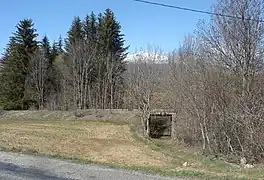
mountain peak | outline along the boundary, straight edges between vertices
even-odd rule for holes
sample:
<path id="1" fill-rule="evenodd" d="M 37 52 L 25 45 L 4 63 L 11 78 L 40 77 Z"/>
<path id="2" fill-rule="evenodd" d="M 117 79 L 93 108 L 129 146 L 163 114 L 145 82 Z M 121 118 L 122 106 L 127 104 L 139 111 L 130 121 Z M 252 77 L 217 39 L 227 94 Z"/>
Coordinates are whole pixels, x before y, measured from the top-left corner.
<path id="1" fill-rule="evenodd" d="M 161 52 L 155 52 L 151 51 L 153 52 L 147 51 L 141 51 L 137 53 L 128 54 L 127 58 L 125 59 L 129 62 L 142 61 L 150 62 L 161 63 L 167 62 L 168 58 L 168 54 Z"/>

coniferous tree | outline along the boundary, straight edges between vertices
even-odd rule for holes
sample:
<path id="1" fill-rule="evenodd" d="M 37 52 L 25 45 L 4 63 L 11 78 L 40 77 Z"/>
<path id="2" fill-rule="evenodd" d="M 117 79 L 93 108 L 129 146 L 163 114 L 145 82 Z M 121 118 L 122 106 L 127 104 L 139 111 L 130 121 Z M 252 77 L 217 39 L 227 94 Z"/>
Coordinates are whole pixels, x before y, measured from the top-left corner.
<path id="1" fill-rule="evenodd" d="M 43 49 L 47 62 L 46 62 L 49 69 L 50 67 L 51 69 L 53 61 L 52 52 L 49 40 L 47 36 L 44 36 L 43 40 L 42 38 L 41 47 L 40 45 L 41 49 Z"/>
<path id="2" fill-rule="evenodd" d="M 30 58 L 37 48 L 37 43 L 36 39 L 37 35 L 36 33 L 36 29 L 34 29 L 34 25 L 31 19 L 25 19 L 20 21 L 16 27 L 17 29 L 16 31 L 10 39 L 6 52 L 4 56 L 3 66 L 1 70 L 1 83 L 3 86 L 0 91 L 1 98 L 0 98 L 5 105 L 12 109 L 28 109 L 31 100 L 26 98 L 24 95 L 25 91 L 25 83 L 29 70 L 29 66 Z"/>
<path id="3" fill-rule="evenodd" d="M 72 23 L 71 27 L 68 32 L 68 36 L 66 40 L 66 58 L 64 63 L 66 63 L 68 68 L 70 72 L 70 76 L 67 82 L 69 86 L 72 86 L 72 97 L 74 104 L 72 105 L 80 109 L 84 108 L 83 97 L 83 89 L 84 73 L 85 53 L 87 53 L 85 50 L 85 44 L 84 37 L 83 24 L 80 18 L 79 17 L 75 17 Z"/>
<path id="4" fill-rule="evenodd" d="M 57 107 L 62 105 L 66 109 L 76 107 L 80 109 L 87 108 L 120 108 L 122 104 L 122 92 L 124 88 L 123 75 L 126 68 L 125 58 L 127 49 L 124 45 L 123 35 L 121 33 L 121 27 L 114 14 L 109 8 L 102 14 L 101 12 L 97 17 L 93 12 L 85 17 L 83 21 L 79 17 L 75 17 L 68 32 L 64 49 L 61 37 L 51 45 L 46 35 L 39 43 L 35 40 L 37 36 L 31 20 L 24 20 L 19 23 L 17 27 L 17 32 L 10 38 L 10 42 L 8 46 L 1 64 L 0 78 L 1 82 L 0 101 L 8 105 L 17 105 L 19 109 L 26 109 L 31 105 L 35 104 L 39 108 L 48 108 L 51 101 Z"/>
<path id="5" fill-rule="evenodd" d="M 83 30 L 83 25 L 81 20 L 79 16 L 78 16 L 76 17 L 75 17 L 72 23 L 71 27 L 68 32 L 67 34 L 66 45 L 66 51 L 69 51 L 70 45 L 74 45 L 79 42 L 79 41 L 83 39 L 84 35 Z"/>
<path id="6" fill-rule="evenodd" d="M 60 54 L 59 50 L 59 46 L 57 42 L 55 40 L 52 45 L 51 52 L 52 60 L 55 60 L 58 55 Z"/>
<path id="7" fill-rule="evenodd" d="M 57 46 L 58 54 L 62 54 L 64 52 L 63 47 L 63 40 L 61 36 L 61 34 L 58 40 L 58 44 L 57 42 L 58 45 Z"/>
<path id="8" fill-rule="evenodd" d="M 87 15 L 82 23 L 79 17 L 75 18 L 69 31 L 66 43 L 66 50 L 67 58 L 64 60 L 72 63 L 70 67 L 72 76 L 71 80 L 75 103 L 78 108 L 89 108 L 93 107 L 98 108 L 116 108 L 121 107 L 122 103 L 123 95 L 122 91 L 124 82 L 123 76 L 126 66 L 125 60 L 127 48 L 124 45 L 123 35 L 121 33 L 121 25 L 117 22 L 113 12 L 108 8 L 104 14 L 99 14 L 97 19 L 93 12 L 89 15 Z"/>
<path id="9" fill-rule="evenodd" d="M 64 54 L 61 35 L 59 39 L 56 43 L 56 41 L 53 42 L 51 49 L 51 62 L 52 60 L 51 66 L 52 64 L 51 68 L 49 68 L 48 80 L 47 84 L 50 84 L 47 96 L 47 108 L 52 110 L 59 109 L 63 109 L 63 106 L 61 100 L 62 89 L 62 85 L 61 81 L 63 76 L 63 71 L 65 71 L 68 69 L 60 69 L 60 66 L 64 63 L 57 60 L 61 60 Z"/>
<path id="10" fill-rule="evenodd" d="M 97 40 L 98 33 L 97 32 L 97 24 L 98 26 L 96 15 L 92 12 L 91 14 L 86 16 L 84 21 L 83 22 L 84 39 L 85 43 L 85 51 L 89 52 L 90 55 L 85 57 L 86 61 L 86 65 L 85 69 L 86 69 L 85 75 L 86 73 L 85 82 L 85 107 L 88 108 L 92 108 L 97 95 L 97 89 L 94 88 L 96 82 L 97 74 L 97 68 L 96 70 L 97 64 L 97 58 L 99 54 L 98 55 L 97 49 L 98 45 Z"/>
<path id="11" fill-rule="evenodd" d="M 44 36 L 43 40 L 42 38 L 42 43 L 40 48 L 41 48 L 44 54 L 45 60 L 46 74 L 45 77 L 45 85 L 44 89 L 45 103 L 47 103 L 47 101 L 51 95 L 56 90 L 54 90 L 56 86 L 56 78 L 54 75 L 54 65 L 53 63 L 56 57 L 54 53 L 52 48 L 51 48 L 49 40 L 47 36 Z"/>
<path id="12" fill-rule="evenodd" d="M 116 108 L 121 105 L 122 101 L 122 94 L 121 89 L 123 89 L 123 74 L 126 69 L 126 65 L 125 60 L 127 54 L 126 52 L 128 47 L 124 47 L 124 43 L 123 34 L 121 34 L 121 27 L 114 14 L 110 9 L 106 9 L 104 15 L 99 15 L 99 20 L 98 31 L 99 35 L 100 51 L 103 55 L 103 60 L 101 69 L 103 69 L 104 74 L 102 75 L 104 79 L 104 87 L 103 98 L 104 96 L 103 104 L 107 104 L 111 108 Z"/>
<path id="13" fill-rule="evenodd" d="M 20 79 L 20 75 L 17 70 L 18 70 L 18 68 L 14 62 L 16 62 L 15 57 L 16 55 L 17 57 L 17 51 L 16 51 L 14 38 L 10 38 L 9 43 L 4 54 L 2 61 L 2 66 L 0 76 L 1 83 L 0 84 L 0 98 L 1 104 L 3 104 L 6 108 L 11 109 L 21 109 L 21 103 L 22 105 L 21 99 L 22 99 L 21 95 L 15 93 L 18 92 L 22 92 L 23 90 L 21 86 Z M 14 87 L 14 83 L 18 83 L 19 86 Z M 16 103 L 18 104 L 16 106 L 15 102 Z"/>

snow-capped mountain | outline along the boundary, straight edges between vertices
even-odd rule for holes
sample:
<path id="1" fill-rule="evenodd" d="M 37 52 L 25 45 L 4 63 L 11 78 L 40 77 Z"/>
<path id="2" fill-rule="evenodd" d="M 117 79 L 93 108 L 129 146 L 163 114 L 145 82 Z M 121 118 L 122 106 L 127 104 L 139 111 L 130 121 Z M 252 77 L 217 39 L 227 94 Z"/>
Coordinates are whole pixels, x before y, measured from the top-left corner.
<path id="1" fill-rule="evenodd" d="M 159 52 L 151 52 L 145 51 L 141 51 L 137 53 L 128 54 L 126 60 L 129 62 L 134 62 L 139 60 L 158 63 L 163 63 L 167 62 L 168 58 L 168 54 Z"/>

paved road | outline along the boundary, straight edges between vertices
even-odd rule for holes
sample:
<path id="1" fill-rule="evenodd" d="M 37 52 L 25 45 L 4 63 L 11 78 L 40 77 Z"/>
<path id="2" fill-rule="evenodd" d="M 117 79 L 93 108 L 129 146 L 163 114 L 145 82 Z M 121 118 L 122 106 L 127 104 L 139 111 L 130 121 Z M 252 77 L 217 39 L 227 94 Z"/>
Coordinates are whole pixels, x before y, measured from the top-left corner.
<path id="1" fill-rule="evenodd" d="M 181 180 L 178 178 L 170 178 L 152 175 L 115 169 L 105 168 L 100 166 L 88 165 L 77 164 L 65 161 L 43 157 L 32 156 L 0 151 L 0 180 L 173 180 Z"/>

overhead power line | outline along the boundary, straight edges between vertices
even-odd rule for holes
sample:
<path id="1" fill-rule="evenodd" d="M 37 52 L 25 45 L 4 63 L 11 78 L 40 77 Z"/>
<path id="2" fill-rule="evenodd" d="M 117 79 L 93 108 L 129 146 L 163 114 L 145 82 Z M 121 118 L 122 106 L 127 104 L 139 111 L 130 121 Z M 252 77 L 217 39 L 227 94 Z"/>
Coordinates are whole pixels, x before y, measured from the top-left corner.
<path id="1" fill-rule="evenodd" d="M 264 23 L 264 20 L 259 20 L 248 18 L 244 18 L 236 16 L 228 15 L 219 13 L 215 13 L 207 11 L 200 10 L 188 8 L 172 5 L 156 2 L 149 1 L 143 0 L 132 0 L 134 1 L 147 4 L 152 5 L 160 6 L 170 8 L 182 10 L 187 11 L 198 13 L 200 13 L 210 15 L 226 17 L 235 19 L 244 20 L 256 21 L 259 22 Z"/>

